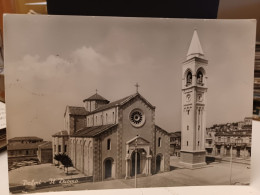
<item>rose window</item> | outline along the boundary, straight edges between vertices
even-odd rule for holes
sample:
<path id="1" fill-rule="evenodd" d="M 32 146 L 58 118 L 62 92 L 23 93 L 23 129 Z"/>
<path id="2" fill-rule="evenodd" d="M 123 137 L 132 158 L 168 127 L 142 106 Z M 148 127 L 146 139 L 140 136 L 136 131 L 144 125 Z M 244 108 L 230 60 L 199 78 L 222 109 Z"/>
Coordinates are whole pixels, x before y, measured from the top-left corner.
<path id="1" fill-rule="evenodd" d="M 142 111 L 140 110 L 133 110 L 130 114 L 130 121 L 133 126 L 138 127 L 142 126 L 143 125 L 145 121 L 145 117 Z"/>

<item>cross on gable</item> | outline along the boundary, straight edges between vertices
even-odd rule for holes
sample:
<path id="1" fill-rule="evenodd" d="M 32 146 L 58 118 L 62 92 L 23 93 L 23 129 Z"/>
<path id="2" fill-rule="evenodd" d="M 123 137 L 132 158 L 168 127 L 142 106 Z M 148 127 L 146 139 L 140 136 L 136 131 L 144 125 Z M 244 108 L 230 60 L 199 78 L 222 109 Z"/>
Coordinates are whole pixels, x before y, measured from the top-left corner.
<path id="1" fill-rule="evenodd" d="M 137 94 L 138 92 L 138 88 L 141 86 L 137 83 L 135 84 L 136 90 Z"/>

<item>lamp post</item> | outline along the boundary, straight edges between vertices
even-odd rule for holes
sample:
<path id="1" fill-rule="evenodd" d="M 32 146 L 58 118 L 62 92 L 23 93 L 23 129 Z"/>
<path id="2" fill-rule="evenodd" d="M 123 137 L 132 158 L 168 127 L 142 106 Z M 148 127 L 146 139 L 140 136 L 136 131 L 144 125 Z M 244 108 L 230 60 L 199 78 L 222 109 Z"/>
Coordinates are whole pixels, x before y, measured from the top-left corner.
<path id="1" fill-rule="evenodd" d="M 138 135 L 136 136 L 135 145 L 135 188 L 137 188 L 137 143 Z"/>

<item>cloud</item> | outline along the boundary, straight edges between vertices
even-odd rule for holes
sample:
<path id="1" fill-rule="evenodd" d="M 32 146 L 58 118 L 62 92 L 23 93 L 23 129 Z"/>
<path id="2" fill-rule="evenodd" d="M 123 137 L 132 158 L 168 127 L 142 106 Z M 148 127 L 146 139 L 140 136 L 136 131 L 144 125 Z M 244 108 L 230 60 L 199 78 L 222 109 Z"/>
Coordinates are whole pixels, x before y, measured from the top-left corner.
<path id="1" fill-rule="evenodd" d="M 74 64 L 76 70 L 83 70 L 91 73 L 92 74 L 99 74 L 105 70 L 103 69 L 106 69 L 112 67 L 114 63 L 108 58 L 94 50 L 92 47 L 88 47 L 84 46 L 80 48 L 71 53 L 72 64 Z"/>

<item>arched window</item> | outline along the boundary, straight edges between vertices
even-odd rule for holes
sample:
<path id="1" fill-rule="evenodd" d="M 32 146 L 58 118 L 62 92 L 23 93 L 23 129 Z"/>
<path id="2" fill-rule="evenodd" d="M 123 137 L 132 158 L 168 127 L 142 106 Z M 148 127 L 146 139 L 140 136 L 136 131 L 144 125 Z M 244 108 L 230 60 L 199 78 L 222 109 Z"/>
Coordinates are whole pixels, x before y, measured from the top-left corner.
<path id="1" fill-rule="evenodd" d="M 107 150 L 111 150 L 111 139 L 108 139 L 107 142 Z"/>
<path id="2" fill-rule="evenodd" d="M 187 73 L 186 80 L 186 86 L 188 86 L 192 84 L 192 73 L 190 71 Z"/>
<path id="3" fill-rule="evenodd" d="M 108 124 L 108 114 L 106 112 L 106 124 Z"/>
<path id="4" fill-rule="evenodd" d="M 187 147 L 188 145 L 188 140 L 187 142 Z"/>
<path id="5" fill-rule="evenodd" d="M 115 113 L 113 111 L 113 119 L 112 117 L 113 124 L 115 121 L 114 122 L 115 119 Z"/>
<path id="6" fill-rule="evenodd" d="M 202 71 L 199 70 L 197 73 L 197 84 L 203 85 L 203 75 Z"/>
<path id="7" fill-rule="evenodd" d="M 198 140 L 198 147 L 200 143 Z"/>
<path id="8" fill-rule="evenodd" d="M 161 137 L 159 137 L 158 140 L 158 147 L 161 147 Z"/>
<path id="9" fill-rule="evenodd" d="M 189 130 L 189 126 L 187 124 L 187 130 Z"/>

